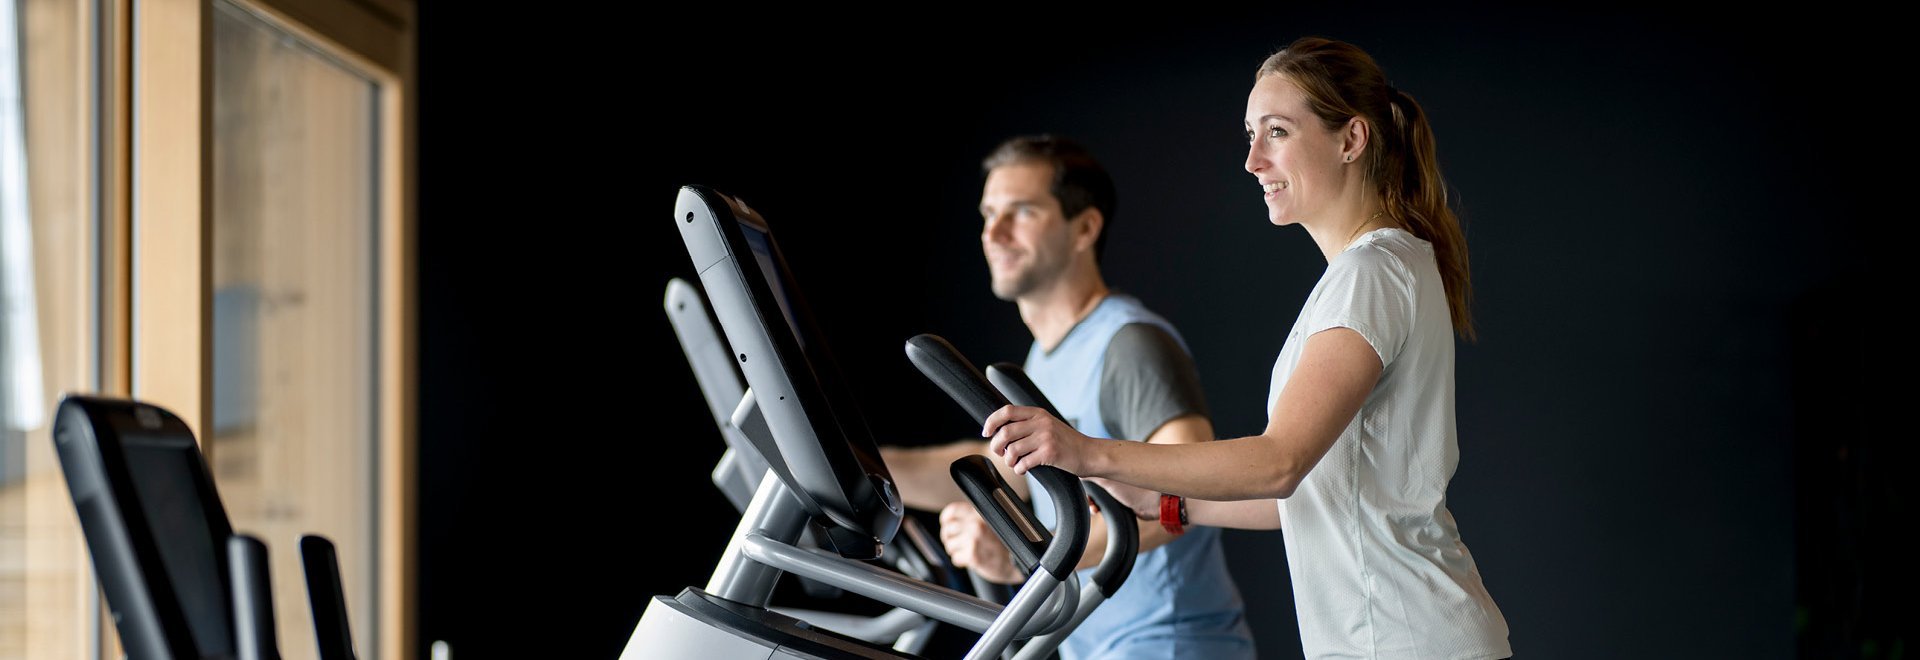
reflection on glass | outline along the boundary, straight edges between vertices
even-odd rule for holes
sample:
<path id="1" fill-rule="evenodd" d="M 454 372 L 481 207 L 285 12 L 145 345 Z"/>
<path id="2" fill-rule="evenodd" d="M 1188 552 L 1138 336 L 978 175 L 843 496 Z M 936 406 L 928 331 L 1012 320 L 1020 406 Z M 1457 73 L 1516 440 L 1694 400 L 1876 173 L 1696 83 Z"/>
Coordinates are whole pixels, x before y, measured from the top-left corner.
<path id="1" fill-rule="evenodd" d="M 212 420 L 206 437 L 213 475 L 237 531 L 258 535 L 269 544 L 281 650 L 289 660 L 313 657 L 315 645 L 296 547 L 301 533 L 325 534 L 338 546 L 352 627 L 362 654 L 375 648 L 376 357 L 376 86 L 369 78 L 242 9 L 218 2 L 214 17 Z"/>
<path id="2" fill-rule="evenodd" d="M 94 191 L 89 178 L 94 131 L 87 98 L 91 70 L 87 4 L 63 0 L 0 0 L 0 260 L 0 412 L 0 660 L 85 657 L 92 647 L 92 588 L 87 556 L 53 449 L 47 422 L 53 393 L 93 388 L 95 350 L 93 212 Z"/>
<path id="3" fill-rule="evenodd" d="M 0 0 L 0 424 L 9 439 L 41 425 L 43 406 L 36 297 L 34 287 L 26 166 L 25 123 L 15 9 L 11 0 Z M 5 480 L 9 474 L 4 458 L 0 458 L 0 480 Z"/>

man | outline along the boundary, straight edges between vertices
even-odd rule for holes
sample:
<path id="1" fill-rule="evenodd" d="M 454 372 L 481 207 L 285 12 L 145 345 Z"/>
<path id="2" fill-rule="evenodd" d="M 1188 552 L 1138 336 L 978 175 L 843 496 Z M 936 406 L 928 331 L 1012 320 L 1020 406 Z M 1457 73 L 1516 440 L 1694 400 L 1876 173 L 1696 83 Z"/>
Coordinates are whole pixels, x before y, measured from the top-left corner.
<path id="1" fill-rule="evenodd" d="M 1015 303 L 1034 340 L 1023 368 L 1072 426 L 1092 435 L 1160 443 L 1206 442 L 1214 437 L 1195 367 L 1173 326 L 1131 297 L 1109 290 L 1097 263 L 1116 210 L 1113 180 L 1082 146 L 1059 137 L 1017 137 L 1000 145 L 982 162 L 987 175 L 979 208 L 984 221 L 981 239 L 995 296 Z M 1193 528 L 1178 535 L 1150 521 L 1140 526 L 1140 554 L 1127 583 L 1078 627 L 1059 649 L 1066 660 L 1101 658 L 1253 658 L 1255 653 L 1240 599 L 1224 561 L 1217 528 Z M 940 511 L 941 537 L 955 564 L 997 583 L 1022 582 L 1007 550 L 952 481 L 947 468 L 953 460 L 987 450 L 985 440 L 964 441 L 922 448 L 882 448 L 904 502 L 915 508 Z M 1096 566 L 1105 551 L 1106 527 L 1097 516 L 1080 569 Z M 1008 482 L 1032 501 L 1033 486 L 996 460 Z M 1051 504 L 1043 498 L 1034 504 L 1044 523 L 1053 524 Z"/>

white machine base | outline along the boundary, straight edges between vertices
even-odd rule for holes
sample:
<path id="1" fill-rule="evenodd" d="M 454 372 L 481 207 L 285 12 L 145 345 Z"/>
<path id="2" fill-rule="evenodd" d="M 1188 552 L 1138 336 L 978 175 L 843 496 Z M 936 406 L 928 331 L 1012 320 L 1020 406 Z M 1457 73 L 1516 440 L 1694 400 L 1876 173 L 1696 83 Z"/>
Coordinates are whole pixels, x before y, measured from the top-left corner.
<path id="1" fill-rule="evenodd" d="M 687 589 L 677 598 L 654 596 L 620 657 L 624 660 L 835 660 L 846 658 L 897 659 L 912 657 L 811 626 L 806 622 L 770 611 L 735 606 L 729 609 L 723 602 L 695 589 Z"/>

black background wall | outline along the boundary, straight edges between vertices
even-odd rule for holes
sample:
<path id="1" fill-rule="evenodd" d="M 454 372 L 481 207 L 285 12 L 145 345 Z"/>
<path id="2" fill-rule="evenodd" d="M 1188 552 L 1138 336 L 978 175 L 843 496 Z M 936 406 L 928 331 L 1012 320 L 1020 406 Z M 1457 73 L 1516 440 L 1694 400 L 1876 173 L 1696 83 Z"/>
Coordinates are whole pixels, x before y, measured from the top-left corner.
<path id="1" fill-rule="evenodd" d="M 1875 268 L 1906 236 L 1888 200 L 1904 190 L 1878 161 L 1908 142 L 1880 19 L 1832 13 L 1791 17 L 1368 10 L 1272 6 L 1222 17 L 788 15 L 741 25 L 746 10 L 608 17 L 585 11 L 492 13 L 469 5 L 427 3 L 420 9 L 421 639 L 450 641 L 456 658 L 615 657 L 650 597 L 704 583 L 736 517 L 706 478 L 723 448 L 659 305 L 667 278 L 695 276 L 668 215 L 677 186 L 702 182 L 745 198 L 773 223 L 881 442 L 909 444 L 962 437 L 972 425 L 905 363 L 900 344 L 921 331 L 944 335 L 978 362 L 1019 359 L 1028 339 L 1013 307 L 990 297 L 977 241 L 978 159 L 1004 136 L 1049 130 L 1085 141 L 1116 175 L 1122 198 L 1106 261 L 1110 284 L 1139 295 L 1180 326 L 1194 349 L 1223 437 L 1259 431 L 1270 363 L 1323 262 L 1302 230 L 1269 226 L 1245 160 L 1241 118 L 1255 65 L 1296 36 L 1320 34 L 1361 44 L 1430 112 L 1471 245 L 1480 339 L 1458 353 L 1460 463 L 1449 502 L 1525 657 L 1865 657 L 1893 650 L 1886 593 L 1911 586 L 1911 572 L 1885 573 L 1883 528 L 1910 511 L 1888 477 L 1912 451 L 1891 440 L 1888 397 L 1869 384 L 1907 335 L 1886 316 L 1912 298 Z M 1279 533 L 1229 532 L 1228 551 L 1266 658 L 1299 655 Z"/>

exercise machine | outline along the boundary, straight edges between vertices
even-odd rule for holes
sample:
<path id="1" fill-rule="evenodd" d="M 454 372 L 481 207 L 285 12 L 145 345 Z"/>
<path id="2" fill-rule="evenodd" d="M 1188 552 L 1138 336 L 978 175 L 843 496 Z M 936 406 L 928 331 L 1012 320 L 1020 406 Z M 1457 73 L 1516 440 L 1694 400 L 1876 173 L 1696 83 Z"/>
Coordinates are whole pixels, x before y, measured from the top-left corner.
<path id="1" fill-rule="evenodd" d="M 1005 606 L 869 564 L 897 534 L 904 511 L 874 442 L 789 271 L 766 220 L 738 200 L 702 186 L 681 189 L 673 214 L 729 348 L 746 382 L 740 407 L 753 406 L 767 427 L 770 446 L 759 447 L 767 468 L 707 586 L 653 598 L 631 636 L 622 658 L 771 658 L 912 657 L 769 610 L 767 601 L 777 576 L 788 572 L 981 633 L 968 658 L 997 657 L 1017 639 L 1033 639 L 1020 652 L 1033 658 L 1050 651 L 1043 636 L 1069 629 L 1082 599 L 1074 567 L 1082 553 L 1090 520 L 1080 480 L 1050 467 L 1034 472 L 1061 515 L 1057 530 L 1047 530 L 984 459 L 954 463 L 954 478 L 1031 575 Z M 809 549 L 798 542 L 805 529 L 820 543 Z M 989 387 L 979 400 L 1000 396 Z M 1125 509 L 1108 505 L 1102 513 Z"/>
<path id="2" fill-rule="evenodd" d="M 663 306 L 715 421 L 728 447 L 712 473 L 712 482 L 743 512 L 768 465 L 761 452 L 773 447 L 766 425 L 741 384 L 727 349 L 696 285 L 675 277 L 667 284 Z M 1105 550 L 1100 564 L 1094 569 L 1092 589 L 1084 589 L 1070 625 L 1039 641 L 1040 648 L 1051 649 L 1126 581 L 1138 551 L 1137 520 L 1099 486 L 1083 481 L 1089 496 L 1099 503 L 1105 520 L 1118 534 Z M 894 640 L 893 649 L 917 654 L 924 648 L 937 622 L 900 607 L 873 618 L 818 611 L 773 608 L 779 612 L 871 642 Z M 958 590 L 956 571 L 940 544 L 912 517 L 902 517 L 901 531 L 883 555 L 892 557 L 896 571 Z M 1017 365 L 1002 362 L 988 367 L 985 375 L 994 388 L 1016 404 L 1042 407 L 1058 417 L 1059 413 Z M 910 361 L 943 374 L 946 362 L 962 372 L 973 372 L 960 353 L 935 335 L 923 335 L 908 342 Z M 973 575 L 973 595 L 1001 603 L 1010 596 L 1004 585 L 992 585 Z M 809 592 L 818 595 L 832 588 L 821 586 Z M 809 588 L 820 583 L 802 579 Z"/>
<path id="3" fill-rule="evenodd" d="M 65 397 L 56 410 L 53 438 L 91 558 L 127 656 L 133 660 L 195 660 L 202 659 L 279 660 L 266 544 L 258 538 L 234 532 L 191 430 L 175 415 L 162 408 L 134 400 L 74 395 Z M 336 553 L 329 539 L 307 534 L 299 541 L 320 659 L 355 660 Z"/>
<path id="4" fill-rule="evenodd" d="M 763 453 L 777 450 L 763 417 L 740 379 L 739 372 L 698 288 L 681 278 L 671 278 L 666 287 L 662 305 L 727 448 L 711 473 L 711 481 L 739 511 L 745 512 L 769 467 Z M 897 607 L 877 616 L 862 616 L 831 611 L 773 607 L 775 611 L 870 642 L 890 644 L 897 651 L 920 654 L 929 643 L 939 622 L 907 609 Z M 957 572 L 940 543 L 913 517 L 901 517 L 901 528 L 881 555 L 896 571 L 921 580 L 960 590 Z M 797 580 L 811 597 L 826 599 L 842 595 L 842 590 L 806 577 Z M 809 534 L 804 540 L 809 548 L 821 546 Z"/>

